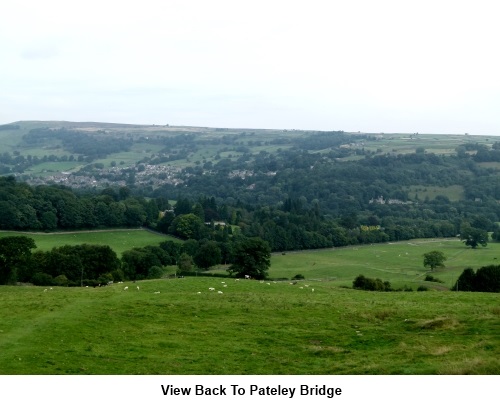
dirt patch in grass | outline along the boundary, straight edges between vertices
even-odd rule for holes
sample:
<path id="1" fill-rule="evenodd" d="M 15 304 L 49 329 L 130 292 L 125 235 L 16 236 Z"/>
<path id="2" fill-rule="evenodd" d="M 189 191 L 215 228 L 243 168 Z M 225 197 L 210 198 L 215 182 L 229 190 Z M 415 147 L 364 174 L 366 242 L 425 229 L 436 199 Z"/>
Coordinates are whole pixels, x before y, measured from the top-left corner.
<path id="1" fill-rule="evenodd" d="M 431 353 L 433 355 L 439 356 L 450 352 L 451 350 L 452 352 L 452 348 L 448 346 L 442 346 L 438 347 L 432 348 Z"/>
<path id="2" fill-rule="evenodd" d="M 425 330 L 443 330 L 454 329 L 460 324 L 457 320 L 453 318 L 444 317 L 441 317 L 430 320 L 426 320 L 421 322 L 417 324 L 418 327 Z"/>

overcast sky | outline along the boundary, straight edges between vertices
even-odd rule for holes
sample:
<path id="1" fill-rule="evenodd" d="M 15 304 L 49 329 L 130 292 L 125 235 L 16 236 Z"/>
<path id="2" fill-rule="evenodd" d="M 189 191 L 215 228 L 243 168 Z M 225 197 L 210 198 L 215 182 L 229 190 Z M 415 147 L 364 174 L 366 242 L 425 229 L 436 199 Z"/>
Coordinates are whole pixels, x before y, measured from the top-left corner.
<path id="1" fill-rule="evenodd" d="M 138 1 L 82 0 L 2 0 L 0 32 L 0 124 L 21 120 L 55 120 L 208 126 L 213 127 L 302 129 L 379 132 L 462 133 L 500 135 L 500 38 L 499 7 L 496 1 L 424 0 L 307 0 L 301 1 L 247 0 L 142 0 Z"/>

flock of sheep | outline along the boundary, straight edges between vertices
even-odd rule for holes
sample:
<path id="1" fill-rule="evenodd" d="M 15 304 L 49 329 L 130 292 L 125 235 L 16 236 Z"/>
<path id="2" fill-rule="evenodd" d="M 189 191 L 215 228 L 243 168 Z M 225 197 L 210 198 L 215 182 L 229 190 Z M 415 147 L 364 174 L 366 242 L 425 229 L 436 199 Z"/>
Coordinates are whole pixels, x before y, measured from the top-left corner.
<path id="1" fill-rule="evenodd" d="M 226 282 L 222 280 L 221 284 L 223 288 L 227 288 L 228 286 Z M 297 287 L 300 289 L 309 288 L 309 284 L 305 284 L 305 285 Z M 261 280 L 260 283 L 263 284 L 265 283 L 266 285 L 270 286 L 272 282 L 266 282 Z M 212 292 L 215 292 L 216 288 L 213 287 L 209 287 L 208 290 Z M 129 286 L 124 286 L 122 291 L 127 291 L 129 290 Z M 48 288 L 50 289 L 45 288 L 44 291 L 45 292 L 52 290 L 52 287 Z M 223 294 L 223 290 L 217 290 L 218 295 L 219 294 Z M 288 284 L 292 285 L 296 285 L 297 284 L 296 280 L 295 282 L 291 282 Z M 137 291 L 140 291 L 140 287 L 141 286 L 137 285 L 136 286 Z M 156 294 L 160 294 L 160 291 L 155 291 L 152 293 Z M 316 290 L 313 288 L 311 288 L 311 292 L 313 292 Z M 276 281 L 272 281 L 273 285 L 274 284 L 278 283 Z M 245 276 L 246 279 L 252 279 L 249 277 Z M 197 294 L 201 294 L 201 291 L 198 291 Z M 240 279 L 235 279 L 235 281 L 240 281 Z M 119 282 L 117 283 L 121 284 L 124 282 Z"/>

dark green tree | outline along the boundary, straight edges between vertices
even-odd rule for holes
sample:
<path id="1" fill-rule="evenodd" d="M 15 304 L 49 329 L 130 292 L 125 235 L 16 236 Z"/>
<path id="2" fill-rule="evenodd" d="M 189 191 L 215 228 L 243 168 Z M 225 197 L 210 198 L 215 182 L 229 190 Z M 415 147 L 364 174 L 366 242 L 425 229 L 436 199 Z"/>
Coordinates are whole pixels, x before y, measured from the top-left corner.
<path id="1" fill-rule="evenodd" d="M 31 250 L 36 248 L 36 245 L 33 239 L 25 236 L 10 236 L 8 237 L 0 238 L 0 284 L 15 283 L 18 281 L 17 273 L 18 267 L 22 266 L 28 262 L 31 255 Z"/>
<path id="2" fill-rule="evenodd" d="M 194 256 L 193 259 L 197 267 L 203 270 L 207 270 L 211 267 L 221 263 L 222 256 L 221 254 L 221 250 L 216 242 L 212 241 L 207 241 L 206 243 L 202 244 Z"/>
<path id="3" fill-rule="evenodd" d="M 474 228 L 470 226 L 463 226 L 461 230 L 460 236 L 460 240 L 464 242 L 466 246 L 469 246 L 474 249 L 480 245 L 486 247 L 489 239 L 488 232 L 484 230 L 478 228 Z"/>
<path id="4" fill-rule="evenodd" d="M 452 288 L 452 290 L 459 291 L 474 291 L 475 289 L 475 277 L 476 277 L 473 269 L 469 267 L 469 268 L 464 269 L 464 270 L 457 280 L 455 284 Z"/>
<path id="5" fill-rule="evenodd" d="M 232 275 L 239 277 L 249 276 L 256 279 L 265 279 L 268 274 L 268 269 L 270 265 L 271 250 L 268 243 L 260 238 L 256 237 L 250 238 L 242 238 L 237 241 L 236 242 L 233 248 L 233 262 L 227 271 Z"/>
<path id="6" fill-rule="evenodd" d="M 439 251 L 433 251 L 423 254 L 424 258 L 424 259 L 423 263 L 424 267 L 430 267 L 433 272 L 435 268 L 440 267 L 444 267 L 444 262 L 446 258 L 443 252 Z"/>

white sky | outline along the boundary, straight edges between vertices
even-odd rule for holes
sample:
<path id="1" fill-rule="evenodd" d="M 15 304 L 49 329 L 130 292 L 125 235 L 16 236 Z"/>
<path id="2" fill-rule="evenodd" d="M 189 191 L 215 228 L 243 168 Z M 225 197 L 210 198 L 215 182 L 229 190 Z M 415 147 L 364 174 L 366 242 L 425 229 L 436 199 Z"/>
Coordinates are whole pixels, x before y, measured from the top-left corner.
<path id="1" fill-rule="evenodd" d="M 492 0 L 417 0 L 313 0 L 297 1 L 253 0 L 249 1 L 227 0 L 99 0 L 2 0 L 0 32 L 0 124 L 21 120 L 54 120 L 209 126 L 214 127 L 303 129 L 381 132 L 459 133 L 500 135 L 500 2 Z"/>

